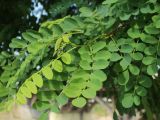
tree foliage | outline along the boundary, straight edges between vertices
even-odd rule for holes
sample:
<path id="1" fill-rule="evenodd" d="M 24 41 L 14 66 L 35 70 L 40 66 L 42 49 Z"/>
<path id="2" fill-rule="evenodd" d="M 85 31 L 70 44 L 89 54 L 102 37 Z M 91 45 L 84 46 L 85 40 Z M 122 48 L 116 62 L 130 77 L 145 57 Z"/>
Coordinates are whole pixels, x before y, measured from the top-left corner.
<path id="1" fill-rule="evenodd" d="M 159 78 L 154 76 L 158 73 L 158 68 L 160 64 L 160 48 L 159 44 L 160 22 L 160 1 L 156 0 L 122 0 L 104 0 L 102 4 L 93 9 L 88 7 L 83 7 L 79 9 L 80 13 L 79 15 L 69 16 L 59 19 L 42 23 L 38 31 L 28 30 L 22 34 L 21 38 L 13 38 L 9 48 L 16 49 L 20 52 L 18 56 L 13 55 L 6 52 L 0 53 L 1 61 L 0 61 L 3 72 L 0 77 L 0 98 L 1 102 L 0 107 L 1 110 L 9 110 L 14 103 L 26 104 L 28 98 L 32 98 L 35 94 L 37 97 L 33 107 L 39 111 L 51 111 L 58 112 L 60 108 L 71 100 L 72 105 L 81 108 L 85 106 L 88 99 L 94 98 L 100 89 L 105 88 L 106 90 L 106 96 L 114 96 L 119 114 L 128 113 L 133 113 L 136 108 L 146 110 L 146 115 L 148 119 L 153 119 L 153 114 L 155 114 L 158 119 L 160 115 L 158 109 L 160 105 L 157 101 L 160 97 L 158 92 L 160 87 Z M 46 119 L 47 115 L 43 113 L 41 117 Z"/>

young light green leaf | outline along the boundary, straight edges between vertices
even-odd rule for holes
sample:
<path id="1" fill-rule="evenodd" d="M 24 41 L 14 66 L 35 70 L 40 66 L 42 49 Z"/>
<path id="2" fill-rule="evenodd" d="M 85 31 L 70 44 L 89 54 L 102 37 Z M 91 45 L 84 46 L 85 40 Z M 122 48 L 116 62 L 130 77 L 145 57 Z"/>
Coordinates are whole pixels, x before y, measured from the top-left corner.
<path id="1" fill-rule="evenodd" d="M 52 80 L 53 76 L 53 72 L 51 68 L 47 66 L 48 67 L 44 67 L 42 70 L 43 75 L 49 80 Z"/>
<path id="2" fill-rule="evenodd" d="M 26 104 L 27 102 L 26 96 L 25 98 L 21 93 L 17 93 L 16 100 L 17 98 L 17 102 L 19 102 L 21 104 Z"/>
<path id="3" fill-rule="evenodd" d="M 77 107 L 80 108 L 84 107 L 86 103 L 86 99 L 82 97 L 79 97 L 73 100 L 72 101 L 72 105 Z"/>
<path id="4" fill-rule="evenodd" d="M 38 93 L 37 92 L 37 88 L 35 84 L 35 83 L 32 82 L 32 81 L 29 81 L 25 82 L 25 84 L 30 91 L 34 94 Z"/>
<path id="5" fill-rule="evenodd" d="M 69 43 L 70 42 L 69 38 L 70 37 L 66 34 L 62 36 L 64 42 Z"/>
<path id="6" fill-rule="evenodd" d="M 61 58 L 64 63 L 67 64 L 71 64 L 72 60 L 72 58 L 71 54 L 67 53 L 64 53 Z"/>
<path id="7" fill-rule="evenodd" d="M 55 44 L 55 51 L 56 51 L 61 47 L 62 39 L 58 39 Z"/>
<path id="8" fill-rule="evenodd" d="M 41 75 L 36 73 L 33 75 L 32 76 L 32 77 L 34 84 L 38 86 L 38 87 L 42 87 L 43 85 L 43 80 Z"/>
<path id="9" fill-rule="evenodd" d="M 30 98 L 32 97 L 32 95 L 30 91 L 27 87 L 23 86 L 20 88 L 20 91 L 25 97 Z"/>
<path id="10" fill-rule="evenodd" d="M 61 61 L 59 60 L 54 60 L 52 63 L 52 67 L 55 71 L 60 72 L 64 71 L 63 70 L 63 66 Z"/>

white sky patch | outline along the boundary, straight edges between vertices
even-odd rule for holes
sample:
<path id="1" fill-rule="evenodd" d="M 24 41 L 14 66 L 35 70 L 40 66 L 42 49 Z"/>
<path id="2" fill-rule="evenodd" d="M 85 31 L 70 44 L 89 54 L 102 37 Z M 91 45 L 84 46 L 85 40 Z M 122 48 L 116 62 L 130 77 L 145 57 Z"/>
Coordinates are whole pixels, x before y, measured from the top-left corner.
<path id="1" fill-rule="evenodd" d="M 37 18 L 36 23 L 38 23 L 42 15 L 47 16 L 48 14 L 41 3 L 39 1 L 37 4 L 37 0 L 32 0 L 33 6 L 34 9 L 32 10 L 30 14 L 31 16 L 35 16 Z"/>
<path id="2" fill-rule="evenodd" d="M 19 56 L 19 52 L 18 51 L 14 51 L 14 56 Z"/>

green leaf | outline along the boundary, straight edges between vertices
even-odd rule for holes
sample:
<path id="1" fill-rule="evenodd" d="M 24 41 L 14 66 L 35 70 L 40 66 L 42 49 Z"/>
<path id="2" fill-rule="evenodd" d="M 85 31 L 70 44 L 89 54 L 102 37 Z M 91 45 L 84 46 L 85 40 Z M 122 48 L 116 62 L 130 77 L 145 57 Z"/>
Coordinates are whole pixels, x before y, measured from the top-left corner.
<path id="1" fill-rule="evenodd" d="M 37 92 L 37 88 L 35 84 L 31 81 L 26 81 L 25 84 L 30 91 L 34 94 L 38 93 Z"/>
<path id="2" fill-rule="evenodd" d="M 59 97 L 58 95 L 56 99 L 58 104 L 62 106 L 66 104 L 68 102 L 68 98 L 63 94 L 60 94 Z"/>
<path id="3" fill-rule="evenodd" d="M 150 47 L 146 47 L 144 51 L 145 54 L 148 55 L 154 55 L 152 54 L 156 53 L 156 51 L 155 47 L 149 46 Z"/>
<path id="4" fill-rule="evenodd" d="M 88 82 L 87 81 L 87 86 L 90 88 L 94 89 L 96 91 L 101 89 L 103 85 L 101 81 L 97 79 L 94 78 L 92 79 Z"/>
<path id="5" fill-rule="evenodd" d="M 108 50 L 112 52 L 118 51 L 119 50 L 118 46 L 114 41 L 110 41 L 108 45 L 107 46 Z"/>
<path id="6" fill-rule="evenodd" d="M 160 24 L 159 26 L 160 20 L 159 21 L 160 17 L 159 15 L 154 15 L 152 18 L 153 21 L 156 28 L 160 28 Z"/>
<path id="7" fill-rule="evenodd" d="M 147 26 L 146 25 L 144 29 L 146 33 L 151 34 L 159 34 L 160 33 L 159 29 L 156 28 L 152 25 L 154 24 L 151 24 Z"/>
<path id="8" fill-rule="evenodd" d="M 42 87 L 43 85 L 43 80 L 41 75 L 36 73 L 33 75 L 32 76 L 32 77 L 34 84 L 38 86 L 38 87 Z"/>
<path id="9" fill-rule="evenodd" d="M 90 74 L 85 71 L 81 69 L 77 70 L 72 73 L 72 78 L 70 79 L 76 79 L 80 78 L 86 80 L 90 79 L 89 78 L 89 76 Z"/>
<path id="10" fill-rule="evenodd" d="M 54 24 L 51 28 L 55 37 L 57 37 L 61 35 L 62 35 L 63 31 L 63 30 L 58 24 Z"/>
<path id="11" fill-rule="evenodd" d="M 123 98 L 122 100 L 122 104 L 124 108 L 129 108 L 133 106 L 133 101 L 134 103 L 133 99 L 133 95 L 130 93 L 126 93 Z"/>
<path id="12" fill-rule="evenodd" d="M 63 85 L 62 81 L 45 81 L 44 86 L 49 89 L 52 90 L 58 90 L 58 91 L 63 89 Z"/>
<path id="13" fill-rule="evenodd" d="M 117 53 L 112 53 L 111 58 L 110 60 L 114 62 L 118 61 L 119 60 L 123 58 Z"/>
<path id="14" fill-rule="evenodd" d="M 90 8 L 86 7 L 83 7 L 79 9 L 80 13 L 81 11 L 80 16 L 85 17 L 91 17 L 93 14 L 92 10 Z"/>
<path id="15" fill-rule="evenodd" d="M 67 97 L 72 98 L 78 97 L 81 93 L 82 90 L 80 89 L 81 87 L 80 85 L 75 86 L 71 85 L 68 86 L 68 87 L 63 90 L 63 92 Z M 80 88 L 76 88 L 78 87 L 77 86 L 79 87 L 80 86 Z"/>
<path id="16" fill-rule="evenodd" d="M 90 53 L 83 53 L 85 54 L 81 54 L 80 56 L 82 60 L 85 60 L 89 62 L 89 63 L 94 61 L 92 59 Z"/>
<path id="17" fill-rule="evenodd" d="M 106 0 L 101 4 L 108 4 L 109 5 L 117 2 L 119 0 Z"/>
<path id="18" fill-rule="evenodd" d="M 47 101 L 56 100 L 54 99 L 58 96 L 57 95 L 54 91 L 40 91 L 39 93 L 38 91 L 37 98 L 38 100 L 43 101 Z"/>
<path id="19" fill-rule="evenodd" d="M 97 52 L 93 58 L 93 60 L 101 60 L 99 59 L 103 60 L 107 60 L 111 58 L 111 53 L 110 52 L 105 50 L 100 50 L 102 51 Z"/>
<path id="20" fill-rule="evenodd" d="M 48 67 L 44 67 L 42 70 L 43 75 L 49 80 L 52 80 L 53 76 L 53 73 L 51 68 L 47 66 Z"/>
<path id="21" fill-rule="evenodd" d="M 61 61 L 59 60 L 54 60 L 52 63 L 52 67 L 55 71 L 60 72 L 64 71 L 63 70 L 63 66 Z"/>
<path id="22" fill-rule="evenodd" d="M 50 107 L 50 103 L 46 101 L 37 101 L 33 104 L 33 108 L 34 108 L 39 111 L 44 111 L 49 109 Z"/>
<path id="23" fill-rule="evenodd" d="M 98 60 L 94 62 L 92 68 L 93 70 L 104 69 L 109 66 L 109 61 L 105 60 Z"/>
<path id="24" fill-rule="evenodd" d="M 38 119 L 39 120 L 48 120 L 48 116 L 49 118 L 48 113 L 49 112 L 42 112 L 42 113 Z"/>
<path id="25" fill-rule="evenodd" d="M 80 108 L 84 107 L 86 104 L 86 99 L 82 97 L 79 97 L 73 100 L 72 101 L 72 105 L 77 107 Z"/>
<path id="26" fill-rule="evenodd" d="M 149 4 L 144 4 L 146 5 L 143 5 L 140 9 L 141 12 L 145 14 L 150 13 L 152 13 L 152 10 Z"/>
<path id="27" fill-rule="evenodd" d="M 39 33 L 41 33 L 45 39 L 46 38 L 53 36 L 52 35 L 52 31 L 46 27 L 40 27 L 39 29 Z"/>
<path id="28" fill-rule="evenodd" d="M 135 52 L 137 53 L 132 53 L 131 56 L 134 60 L 142 60 L 143 58 L 143 54 L 139 52 Z"/>
<path id="29" fill-rule="evenodd" d="M 105 47 L 106 46 L 106 42 L 100 41 L 96 42 L 95 42 L 92 47 L 92 52 L 95 53 L 99 51 Z"/>
<path id="30" fill-rule="evenodd" d="M 62 43 L 62 39 L 58 39 L 55 44 L 55 48 L 54 48 L 56 52 L 59 48 L 60 48 Z"/>
<path id="31" fill-rule="evenodd" d="M 143 86 L 143 87 L 150 88 L 152 85 L 152 80 L 147 76 L 143 75 L 139 77 L 139 84 Z"/>
<path id="32" fill-rule="evenodd" d="M 135 51 L 139 51 L 144 52 L 145 47 L 146 49 L 146 44 L 144 43 L 136 43 L 135 49 L 137 50 Z"/>
<path id="33" fill-rule="evenodd" d="M 72 60 L 71 54 L 67 53 L 64 53 L 61 57 L 62 61 L 66 64 L 71 64 Z"/>
<path id="34" fill-rule="evenodd" d="M 9 90 L 9 89 L 4 86 L 0 83 L 0 97 L 3 97 L 8 95 L 10 91 Z"/>
<path id="35" fill-rule="evenodd" d="M 37 41 L 35 37 L 34 39 L 28 32 L 24 32 L 23 34 L 22 32 L 22 37 L 27 41 L 31 42 L 29 43 Z"/>
<path id="36" fill-rule="evenodd" d="M 130 37 L 136 39 L 134 38 L 138 38 L 142 35 L 141 34 L 139 30 L 140 29 L 134 28 L 130 28 L 127 32 L 127 33 Z"/>
<path id="37" fill-rule="evenodd" d="M 21 104 L 26 104 L 27 103 L 27 99 L 20 93 L 18 93 L 17 96 L 17 102 L 19 102 Z"/>
<path id="38" fill-rule="evenodd" d="M 124 21 L 129 20 L 129 19 L 131 16 L 131 14 L 129 13 L 122 12 L 119 16 L 120 20 Z"/>
<path id="39" fill-rule="evenodd" d="M 146 57 L 144 57 L 142 61 L 143 64 L 148 65 L 152 64 L 152 63 L 156 62 L 156 59 L 154 57 L 148 56 Z"/>
<path id="40" fill-rule="evenodd" d="M 131 45 L 127 44 L 121 46 L 120 52 L 125 53 L 131 53 L 133 51 L 133 47 Z"/>
<path id="41" fill-rule="evenodd" d="M 141 96 L 143 96 L 141 97 L 146 96 L 147 92 L 147 91 L 144 87 L 140 86 L 138 86 L 137 85 L 136 90 L 137 95 Z"/>
<path id="42" fill-rule="evenodd" d="M 41 39 L 42 37 L 42 35 L 36 31 L 31 29 L 30 29 L 26 31 L 28 34 L 29 35 L 36 39 Z"/>
<path id="43" fill-rule="evenodd" d="M 136 95 L 135 95 L 133 99 L 134 99 L 134 103 L 136 106 L 140 105 L 140 97 Z"/>
<path id="44" fill-rule="evenodd" d="M 27 42 L 21 39 L 14 38 L 10 41 L 12 41 L 9 45 L 10 48 L 25 48 L 27 46 Z"/>
<path id="45" fill-rule="evenodd" d="M 158 68 L 157 64 L 152 64 L 147 67 L 147 71 L 148 75 L 152 75 L 151 76 L 156 74 L 158 72 Z"/>
<path id="46" fill-rule="evenodd" d="M 81 68 L 83 68 L 85 70 L 91 70 L 92 69 L 90 63 L 89 62 L 85 60 L 81 60 L 79 64 Z"/>
<path id="47" fill-rule="evenodd" d="M 121 61 L 120 60 L 120 64 L 123 70 L 127 69 L 128 65 L 129 66 L 131 62 L 131 57 L 129 55 L 125 55 Z"/>
<path id="48" fill-rule="evenodd" d="M 32 95 L 30 91 L 27 87 L 23 86 L 20 88 L 20 91 L 25 97 L 30 98 L 32 97 Z"/>
<path id="49" fill-rule="evenodd" d="M 140 70 L 137 66 L 130 64 L 129 67 L 130 72 L 134 75 L 139 75 L 140 71 Z"/>
<path id="50" fill-rule="evenodd" d="M 94 98 L 96 95 L 96 91 L 95 90 L 91 88 L 89 88 L 85 89 L 82 93 L 82 95 L 86 98 Z"/>
<path id="51" fill-rule="evenodd" d="M 158 40 L 154 37 L 150 35 L 144 34 L 141 35 L 141 40 L 146 43 L 153 44 L 157 44 Z"/>
<path id="52" fill-rule="evenodd" d="M 129 79 L 129 73 L 127 69 L 126 71 L 122 72 L 118 77 L 118 83 L 121 85 L 126 85 L 128 83 Z"/>
<path id="53" fill-rule="evenodd" d="M 160 28 L 160 20 L 158 20 L 154 23 L 156 27 L 156 28 Z"/>
<path id="54" fill-rule="evenodd" d="M 55 113 L 59 113 L 60 111 L 59 107 L 55 104 L 51 106 L 51 111 Z"/>
<path id="55" fill-rule="evenodd" d="M 101 70 L 97 70 L 93 71 L 93 72 L 90 77 L 92 79 L 96 79 L 102 81 L 102 82 L 106 80 L 107 78 L 106 74 Z"/>
<path id="56" fill-rule="evenodd" d="M 83 54 L 87 53 L 90 54 L 89 48 L 85 46 L 82 46 L 78 51 L 79 54 Z"/>

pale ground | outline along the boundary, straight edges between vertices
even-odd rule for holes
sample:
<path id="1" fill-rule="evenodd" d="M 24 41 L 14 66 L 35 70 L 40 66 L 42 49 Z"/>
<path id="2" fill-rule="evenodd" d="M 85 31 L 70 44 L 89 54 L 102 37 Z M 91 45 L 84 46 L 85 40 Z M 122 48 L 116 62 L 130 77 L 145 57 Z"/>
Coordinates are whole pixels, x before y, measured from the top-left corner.
<path id="1" fill-rule="evenodd" d="M 37 120 L 39 114 L 35 111 L 31 109 L 26 105 L 22 106 L 15 106 L 13 110 L 10 112 L 1 112 L 0 115 L 0 120 Z M 105 110 L 98 105 L 92 110 L 92 111 L 88 113 L 84 113 L 83 116 L 83 120 L 112 120 L 112 117 L 111 116 L 107 116 L 107 114 Z M 71 112 L 73 113 L 66 113 L 60 114 L 50 113 L 49 116 L 49 120 L 80 120 L 80 114 L 76 112 Z"/>

